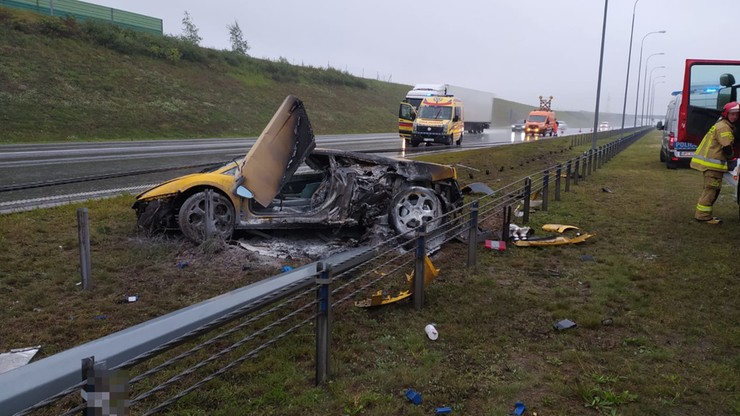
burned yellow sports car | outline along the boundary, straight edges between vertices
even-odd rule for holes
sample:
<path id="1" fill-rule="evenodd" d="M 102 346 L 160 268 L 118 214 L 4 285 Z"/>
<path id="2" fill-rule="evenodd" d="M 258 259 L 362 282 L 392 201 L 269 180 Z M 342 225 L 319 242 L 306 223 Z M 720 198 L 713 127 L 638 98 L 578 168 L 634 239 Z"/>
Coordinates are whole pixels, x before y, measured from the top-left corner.
<path id="1" fill-rule="evenodd" d="M 463 199 L 453 167 L 430 163 L 337 150 L 315 148 L 314 134 L 302 102 L 295 97 L 288 95 L 244 159 L 226 164 L 215 169 L 176 178 L 154 187 L 138 195 L 134 204 L 139 226 L 150 231 L 180 230 L 184 236 L 195 242 L 202 242 L 209 233 L 228 239 L 235 230 L 264 230 L 275 229 L 361 227 L 370 232 L 386 229 L 388 233 L 405 234 L 425 222 L 431 226 L 442 221 L 444 215 L 462 204 Z"/>

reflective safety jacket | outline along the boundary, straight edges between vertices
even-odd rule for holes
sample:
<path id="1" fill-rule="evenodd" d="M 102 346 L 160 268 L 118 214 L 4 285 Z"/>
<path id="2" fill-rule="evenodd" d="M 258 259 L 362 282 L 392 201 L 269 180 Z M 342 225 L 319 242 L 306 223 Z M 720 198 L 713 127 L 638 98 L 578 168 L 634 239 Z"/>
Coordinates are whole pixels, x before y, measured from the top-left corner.
<path id="1" fill-rule="evenodd" d="M 709 129 L 696 150 L 690 164 L 691 168 L 701 171 L 711 170 L 723 172 L 727 171 L 727 157 L 723 154 L 722 147 L 733 145 L 735 126 L 723 117 Z"/>

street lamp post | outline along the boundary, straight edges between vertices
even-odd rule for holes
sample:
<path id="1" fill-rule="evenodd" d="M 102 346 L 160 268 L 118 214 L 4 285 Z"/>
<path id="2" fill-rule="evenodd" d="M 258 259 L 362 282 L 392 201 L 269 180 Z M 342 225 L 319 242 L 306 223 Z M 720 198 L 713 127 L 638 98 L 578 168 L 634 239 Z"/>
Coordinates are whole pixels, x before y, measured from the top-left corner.
<path id="1" fill-rule="evenodd" d="M 647 89 L 648 85 L 647 83 L 648 79 L 647 75 L 648 69 L 649 59 L 654 56 L 664 55 L 663 51 L 658 53 L 655 53 L 650 55 L 646 60 L 646 67 L 644 81 L 643 83 L 645 87 L 644 89 Z M 641 115 L 641 123 L 644 123 L 645 102 L 646 96 L 646 92 L 648 91 L 643 90 L 642 104 Z M 652 76 L 652 71 L 651 73 L 651 78 Z"/>
<path id="2" fill-rule="evenodd" d="M 656 92 L 656 86 L 665 83 L 665 81 L 659 81 L 661 82 L 654 82 L 652 86 L 651 93 L 651 97 L 649 103 L 650 103 L 648 107 L 649 109 L 649 114 L 650 116 L 654 115 L 655 98 Z M 655 78 L 655 81 L 656 81 L 661 78 L 666 78 L 665 74 L 664 76 L 659 76 Z"/>
<path id="3" fill-rule="evenodd" d="M 608 6 L 608 0 L 605 0 L 604 15 L 603 20 L 599 67 L 598 73 L 596 99 L 594 117 L 594 124 L 592 138 L 592 150 L 596 150 L 597 134 L 597 129 L 599 114 L 599 106 L 601 86 L 602 76 L 603 62 L 605 38 L 606 30 Z"/>
<path id="4" fill-rule="evenodd" d="M 639 76 L 641 72 L 641 65 L 642 59 L 643 45 L 646 37 L 652 34 L 662 33 L 666 33 L 666 30 L 656 31 L 647 33 L 642 39 L 641 43 L 640 54 L 640 59 L 638 67 L 637 80 L 638 81 L 637 85 L 637 89 L 635 101 L 635 106 L 634 115 L 635 113 L 634 127 L 638 126 L 637 125 L 637 112 L 639 99 L 640 85 L 640 78 Z"/>
<path id="5" fill-rule="evenodd" d="M 630 39 L 628 57 L 625 86 L 622 118 L 621 129 L 624 129 L 626 112 L 627 96 L 628 92 L 629 78 L 631 58 L 632 45 L 633 39 L 634 26 L 636 6 L 639 0 L 635 0 L 633 7 L 632 24 L 631 23 Z M 639 79 L 639 73 L 638 76 Z"/>
<path id="6" fill-rule="evenodd" d="M 653 76 L 653 72 L 657 69 L 665 68 L 665 66 L 655 66 L 650 71 L 650 76 L 645 79 L 650 79 L 650 83 L 645 82 L 645 88 L 649 88 L 643 93 L 643 106 L 641 114 L 641 124 L 644 125 L 646 118 L 646 111 L 645 102 L 646 100 L 645 93 L 647 93 L 647 99 L 649 104 L 649 101 L 651 90 L 649 87 L 651 86 L 654 79 Z M 647 65 L 646 68 L 647 71 Z"/>

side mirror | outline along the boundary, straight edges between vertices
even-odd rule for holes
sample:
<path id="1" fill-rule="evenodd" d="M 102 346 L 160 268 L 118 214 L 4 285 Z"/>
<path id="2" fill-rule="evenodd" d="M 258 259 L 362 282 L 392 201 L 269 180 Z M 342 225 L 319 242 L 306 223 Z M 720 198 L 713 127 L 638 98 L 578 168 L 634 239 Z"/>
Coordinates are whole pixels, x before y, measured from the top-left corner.
<path id="1" fill-rule="evenodd" d="M 235 192 L 239 197 L 250 199 L 254 197 L 253 193 L 247 189 L 247 188 L 242 185 L 240 185 L 236 188 Z"/>

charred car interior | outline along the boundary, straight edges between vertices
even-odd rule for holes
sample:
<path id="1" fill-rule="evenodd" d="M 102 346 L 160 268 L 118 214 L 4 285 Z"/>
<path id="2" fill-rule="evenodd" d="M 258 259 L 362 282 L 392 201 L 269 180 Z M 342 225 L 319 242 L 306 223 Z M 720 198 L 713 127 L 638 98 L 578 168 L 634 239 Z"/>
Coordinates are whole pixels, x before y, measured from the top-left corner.
<path id="1" fill-rule="evenodd" d="M 244 159 L 226 164 L 218 168 L 173 179 L 145 191 L 137 196 L 133 207 L 136 212 L 139 227 L 151 231 L 180 230 L 185 237 L 197 243 L 204 241 L 209 232 L 228 240 L 235 230 L 264 230 L 277 229 L 362 227 L 369 239 L 383 239 L 390 235 L 404 235 L 423 223 L 433 227 L 435 222 L 441 222 L 445 214 L 462 205 L 463 199 L 453 166 L 337 150 L 316 148 L 312 129 L 302 102 L 294 96 L 288 96 Z"/>

